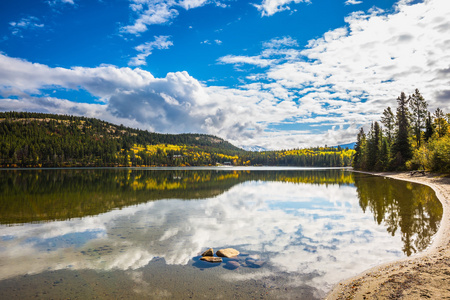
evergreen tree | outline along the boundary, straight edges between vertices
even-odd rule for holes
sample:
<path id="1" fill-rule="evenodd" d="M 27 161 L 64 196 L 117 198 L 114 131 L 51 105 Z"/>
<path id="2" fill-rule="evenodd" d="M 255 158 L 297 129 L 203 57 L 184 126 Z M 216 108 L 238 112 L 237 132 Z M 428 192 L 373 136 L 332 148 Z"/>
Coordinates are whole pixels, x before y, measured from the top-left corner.
<path id="1" fill-rule="evenodd" d="M 377 162 L 379 158 L 379 154 L 381 135 L 381 130 L 379 125 L 378 122 L 376 122 L 372 124 L 371 130 L 369 133 L 369 138 L 367 144 L 367 169 L 371 171 L 375 170 L 376 168 Z"/>
<path id="2" fill-rule="evenodd" d="M 408 99 L 403 91 L 397 99 L 398 106 L 397 109 L 397 129 L 393 147 L 395 157 L 394 160 L 394 168 L 403 168 L 406 162 L 412 157 L 412 153 L 410 144 L 409 139 L 409 120 Z"/>
<path id="3" fill-rule="evenodd" d="M 425 142 L 429 142 L 428 141 L 432 136 L 434 132 L 433 119 L 430 112 L 427 112 L 427 118 L 425 124 L 425 132 L 424 136 Z"/>
<path id="4" fill-rule="evenodd" d="M 417 148 L 419 148 L 421 143 L 421 133 L 425 126 L 427 114 L 427 103 L 423 97 L 420 93 L 418 89 L 416 89 L 414 94 L 409 97 L 409 103 L 411 110 L 411 124 L 416 138 Z"/>
<path id="5" fill-rule="evenodd" d="M 362 127 L 361 127 L 359 132 L 357 136 L 357 141 L 355 147 L 355 152 L 353 162 L 353 166 L 354 168 L 359 170 L 363 170 L 366 168 L 365 159 L 366 138 L 366 136 Z"/>
<path id="6" fill-rule="evenodd" d="M 447 131 L 447 128 L 448 124 L 445 118 L 445 114 L 443 112 L 440 108 L 437 108 L 434 115 L 434 120 L 436 135 L 437 133 L 438 137 L 442 137 L 446 135 Z"/>
<path id="7" fill-rule="evenodd" d="M 388 107 L 383 111 L 383 115 L 381 118 L 381 123 L 384 125 L 387 137 L 389 144 L 391 144 L 392 140 L 392 136 L 394 131 L 395 125 L 396 122 L 395 117 L 390 107 Z"/>
<path id="8" fill-rule="evenodd" d="M 377 159 L 376 169 L 380 171 L 385 171 L 388 169 L 390 161 L 390 146 L 388 141 L 387 138 L 382 137 L 379 153 L 378 160 Z"/>

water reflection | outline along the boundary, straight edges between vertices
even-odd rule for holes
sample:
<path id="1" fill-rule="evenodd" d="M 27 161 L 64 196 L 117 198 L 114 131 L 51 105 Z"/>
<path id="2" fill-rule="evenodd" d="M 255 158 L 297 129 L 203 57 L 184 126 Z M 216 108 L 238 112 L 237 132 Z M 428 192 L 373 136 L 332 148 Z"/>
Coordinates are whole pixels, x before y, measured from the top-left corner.
<path id="1" fill-rule="evenodd" d="M 435 195 L 427 186 L 400 181 L 392 180 L 385 178 L 356 174 L 354 179 L 358 194 L 359 203 L 363 211 L 369 210 L 373 213 L 375 222 L 385 225 L 387 231 L 393 236 L 397 234 L 401 235 L 403 243 L 402 251 L 408 256 L 416 252 L 421 251 L 430 245 L 432 236 L 437 232 L 439 222 L 441 219 L 443 211 L 442 205 L 436 200 Z"/>
<path id="2" fill-rule="evenodd" d="M 123 270 L 143 296 L 149 296 L 148 291 L 158 289 L 174 298 L 176 291 L 170 289 L 170 281 L 181 274 L 193 280 L 191 289 L 203 292 L 201 282 L 211 277 L 231 285 L 247 283 L 240 288 L 262 290 L 269 286 L 265 294 L 268 298 L 301 294 L 308 298 L 322 297 L 335 282 L 376 264 L 401 257 L 425 248 L 436 231 L 443 210 L 430 188 L 397 181 L 360 175 L 340 170 L 219 171 L 212 170 L 53 170 L 49 171 L 2 172 L 1 219 L 4 224 L 0 228 L 0 284 L 26 274 L 45 274 L 50 271 L 62 271 L 68 269 L 77 272 L 84 270 L 108 271 L 111 275 Z M 221 266 L 205 270 L 197 265 L 198 253 L 208 247 L 233 247 L 265 263 L 259 269 L 242 267 L 229 271 Z M 157 281 L 148 279 L 154 274 L 165 274 Z M 257 279 L 261 286 L 253 287 L 251 279 Z"/>
<path id="3" fill-rule="evenodd" d="M 214 197 L 240 183 L 252 180 L 323 184 L 347 184 L 353 182 L 353 176 L 349 173 L 336 170 L 281 171 L 273 172 L 262 169 L 256 172 L 231 170 L 225 171 L 215 168 L 203 169 L 196 168 L 192 169 L 159 170 L 149 169 L 72 169 L 40 170 L 20 170 L 0 171 L 0 224 L 9 224 L 51 220 L 62 220 L 93 215 L 128 206 L 155 200 L 176 198 L 181 199 L 201 199 Z"/>

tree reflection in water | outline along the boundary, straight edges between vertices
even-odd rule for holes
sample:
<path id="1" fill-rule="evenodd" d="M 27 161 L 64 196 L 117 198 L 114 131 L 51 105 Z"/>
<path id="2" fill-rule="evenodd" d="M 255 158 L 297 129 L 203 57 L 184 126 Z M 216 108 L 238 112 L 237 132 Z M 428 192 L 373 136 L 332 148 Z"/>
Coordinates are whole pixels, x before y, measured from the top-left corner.
<path id="1" fill-rule="evenodd" d="M 431 239 L 437 231 L 443 213 L 443 209 L 441 203 L 437 199 L 434 192 L 429 187 L 408 182 L 373 176 L 361 174 L 354 174 L 354 180 L 358 195 L 360 205 L 365 213 L 368 209 L 373 213 L 375 221 L 380 225 L 385 224 L 387 231 L 392 235 L 401 234 L 403 243 L 403 251 L 408 257 L 412 254 L 423 250 L 431 244 Z"/>
<path id="2" fill-rule="evenodd" d="M 313 170 L 283 169 L 278 170 L 256 169 L 243 170 L 212 168 L 206 169 L 196 168 L 194 169 L 71 169 L 41 170 L 4 170 L 0 172 L 0 224 L 12 224 L 61 220 L 90 216 L 137 204 L 164 199 L 202 199 L 215 197 L 227 191 L 236 185 L 248 181 L 275 181 L 301 184 L 305 183 L 321 185 L 337 184 L 342 185 L 355 185 L 362 210 L 372 212 L 377 223 L 386 225 L 386 229 L 391 235 L 402 234 L 403 252 L 407 255 L 423 250 L 430 245 L 432 236 L 436 233 L 443 213 L 443 209 L 431 188 L 422 185 L 335 169 L 317 169 Z"/>

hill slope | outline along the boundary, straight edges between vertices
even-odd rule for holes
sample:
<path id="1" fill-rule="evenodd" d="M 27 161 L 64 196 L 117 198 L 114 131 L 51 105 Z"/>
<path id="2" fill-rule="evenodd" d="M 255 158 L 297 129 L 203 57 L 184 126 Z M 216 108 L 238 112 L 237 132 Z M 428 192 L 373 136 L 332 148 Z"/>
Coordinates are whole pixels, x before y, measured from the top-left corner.
<path id="1" fill-rule="evenodd" d="M 133 164 L 140 146 L 145 145 L 146 152 L 153 150 L 162 156 L 162 152 L 166 152 L 164 156 L 179 157 L 184 155 L 183 151 L 194 150 L 231 156 L 244 151 L 218 137 L 202 134 L 160 134 L 113 124 L 92 118 L 37 113 L 15 112 L 0 113 L 0 165 L 7 166 L 113 166 Z M 171 164 L 166 162 L 147 161 L 146 165 L 158 165 Z M 174 145 L 167 152 L 164 146 L 155 147 L 159 145 Z"/>
<path id="2" fill-rule="evenodd" d="M 351 166 L 354 150 L 322 147 L 276 151 L 246 151 L 236 147 L 222 139 L 211 135 L 199 134 L 160 134 L 126 127 L 91 118 L 36 113 L 0 112 L 0 167 L 73 167 L 88 166 L 92 167 L 141 166 L 200 166 L 221 164 L 240 165 L 298 166 L 319 167 L 342 167 Z"/>

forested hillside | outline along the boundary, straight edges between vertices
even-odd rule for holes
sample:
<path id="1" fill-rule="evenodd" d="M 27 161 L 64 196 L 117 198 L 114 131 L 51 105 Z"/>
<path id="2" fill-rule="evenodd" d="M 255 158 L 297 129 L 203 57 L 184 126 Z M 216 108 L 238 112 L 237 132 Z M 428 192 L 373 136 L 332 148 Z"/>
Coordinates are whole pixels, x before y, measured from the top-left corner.
<path id="1" fill-rule="evenodd" d="M 428 111 L 428 104 L 417 88 L 413 95 L 407 96 L 403 92 L 397 99 L 397 108 L 395 114 L 389 106 L 384 110 L 381 120 L 381 125 L 377 122 L 373 123 L 367 135 L 361 127 L 357 137 L 356 151 L 353 165 L 355 169 L 373 171 L 404 170 L 424 170 L 450 173 L 450 113 L 445 114 L 439 107 L 433 112 Z"/>
<path id="2" fill-rule="evenodd" d="M 307 149 L 259 152 L 248 152 L 236 147 L 220 138 L 214 136 L 202 134 L 160 134 L 113 124 L 96 119 L 90 118 L 48 114 L 20 112 L 0 112 L 0 167 L 29 167 L 124 166 L 198 166 L 222 164 L 239 165 L 276 165 L 333 167 L 350 166 L 354 150 L 327 147 Z"/>

